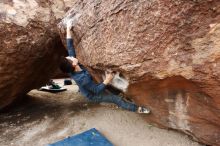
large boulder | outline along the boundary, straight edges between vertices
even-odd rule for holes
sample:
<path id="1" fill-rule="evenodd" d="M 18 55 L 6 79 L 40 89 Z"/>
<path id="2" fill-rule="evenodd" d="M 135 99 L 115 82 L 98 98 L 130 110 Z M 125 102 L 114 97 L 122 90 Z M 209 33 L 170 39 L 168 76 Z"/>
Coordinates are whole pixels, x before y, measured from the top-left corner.
<path id="1" fill-rule="evenodd" d="M 17 98 L 21 97 L 26 93 L 32 89 L 40 86 L 46 82 L 57 68 L 60 56 L 64 53 L 65 48 L 63 46 L 56 27 L 57 23 L 60 19 L 66 12 L 72 4 L 70 0 L 65 1 L 65 3 L 61 0 L 42 1 L 36 0 L 26 0 L 28 1 L 20 0 L 13 1 L 9 0 L 4 0 L 0 2 L 0 64 L 0 92 L 0 109 L 8 105 Z"/>
<path id="2" fill-rule="evenodd" d="M 144 116 L 147 121 L 161 127 L 175 129 L 190 135 L 196 140 L 211 145 L 220 145 L 220 0 L 116 0 L 88 0 L 86 1 L 76 0 L 72 8 L 66 15 L 59 25 L 61 38 L 65 37 L 65 22 L 69 20 L 73 21 L 73 33 L 77 56 L 82 64 L 84 64 L 98 81 L 101 81 L 105 70 L 110 68 L 118 73 L 112 85 L 118 88 L 133 99 L 136 104 L 147 106 L 151 108 L 152 114 Z"/>

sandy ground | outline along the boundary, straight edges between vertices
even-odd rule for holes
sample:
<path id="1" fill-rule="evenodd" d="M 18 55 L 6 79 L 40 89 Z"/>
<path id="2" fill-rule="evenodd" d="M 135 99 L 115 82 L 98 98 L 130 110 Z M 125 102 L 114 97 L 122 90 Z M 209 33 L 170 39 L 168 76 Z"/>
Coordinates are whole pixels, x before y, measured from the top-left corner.
<path id="1" fill-rule="evenodd" d="M 67 86 L 68 90 L 60 93 L 51 93 L 34 90 L 29 93 L 29 97 L 24 100 L 23 103 L 7 111 L 0 113 L 0 146 L 6 146 L 10 145 L 19 146 L 39 146 L 49 144 L 65 138 L 72 135 L 77 134 L 92 128 L 96 128 L 112 142 L 116 146 L 203 146 L 193 141 L 187 136 L 171 130 L 167 130 L 159 129 L 148 124 L 144 121 L 141 115 L 123 110 L 108 104 L 103 105 L 88 103 L 78 92 L 78 88 L 75 84 L 70 86 Z M 62 80 L 56 80 L 56 82 L 62 82 Z"/>

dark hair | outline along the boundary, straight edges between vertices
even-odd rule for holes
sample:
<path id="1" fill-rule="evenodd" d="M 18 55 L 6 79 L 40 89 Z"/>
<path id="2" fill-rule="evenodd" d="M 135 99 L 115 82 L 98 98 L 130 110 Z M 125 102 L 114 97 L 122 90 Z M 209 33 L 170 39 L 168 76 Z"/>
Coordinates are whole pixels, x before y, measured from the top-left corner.
<path id="1" fill-rule="evenodd" d="M 65 73 L 69 73 L 74 72 L 75 69 L 72 65 L 72 61 L 67 59 L 64 57 L 62 57 L 60 63 L 60 67 L 61 71 Z"/>

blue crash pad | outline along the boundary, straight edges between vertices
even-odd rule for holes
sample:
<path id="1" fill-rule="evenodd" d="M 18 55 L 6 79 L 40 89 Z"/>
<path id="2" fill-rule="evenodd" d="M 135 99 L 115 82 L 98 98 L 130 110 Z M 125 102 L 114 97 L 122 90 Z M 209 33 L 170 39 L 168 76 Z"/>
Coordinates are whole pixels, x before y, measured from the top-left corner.
<path id="1" fill-rule="evenodd" d="M 113 146 L 113 144 L 112 144 L 98 131 L 94 128 L 93 128 L 89 130 L 74 136 L 69 137 L 63 140 L 57 142 L 53 144 L 49 144 L 48 146 Z"/>

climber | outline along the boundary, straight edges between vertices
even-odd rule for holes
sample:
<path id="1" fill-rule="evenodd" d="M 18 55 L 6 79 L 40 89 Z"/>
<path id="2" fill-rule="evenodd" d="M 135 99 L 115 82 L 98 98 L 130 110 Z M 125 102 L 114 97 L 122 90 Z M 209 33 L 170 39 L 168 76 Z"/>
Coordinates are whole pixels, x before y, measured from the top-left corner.
<path id="1" fill-rule="evenodd" d="M 151 111 L 147 108 L 139 106 L 139 107 L 133 103 L 127 102 L 124 100 L 119 96 L 113 94 L 106 90 L 105 91 L 106 86 L 110 83 L 114 76 L 114 74 L 110 72 L 106 73 L 106 77 L 104 81 L 101 83 L 97 84 L 93 81 L 91 76 L 87 70 L 82 65 L 78 63 L 78 58 L 77 60 L 75 50 L 73 46 L 73 41 L 71 31 L 71 24 L 67 24 L 67 28 L 66 37 L 68 52 L 69 56 L 65 58 L 63 56 L 63 58 L 60 65 L 60 69 L 64 72 L 69 74 L 79 87 L 80 93 L 84 96 L 90 101 L 99 103 L 104 102 L 110 103 L 114 103 L 120 107 L 127 110 L 134 112 L 143 113 L 147 114 Z"/>

